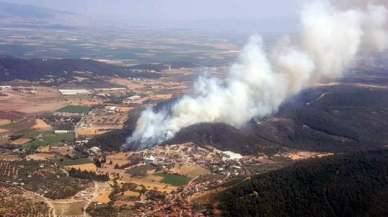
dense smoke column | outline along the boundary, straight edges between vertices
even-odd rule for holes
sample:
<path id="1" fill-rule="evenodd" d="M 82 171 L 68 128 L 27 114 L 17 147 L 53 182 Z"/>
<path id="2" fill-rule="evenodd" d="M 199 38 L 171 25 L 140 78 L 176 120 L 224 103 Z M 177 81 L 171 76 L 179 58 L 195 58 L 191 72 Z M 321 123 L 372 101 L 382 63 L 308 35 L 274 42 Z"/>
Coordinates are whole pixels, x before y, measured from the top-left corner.
<path id="1" fill-rule="evenodd" d="M 355 4 L 352 8 L 347 0 L 340 6 L 335 6 L 328 1 L 319 0 L 306 4 L 301 11 L 301 19 L 302 29 L 300 35 L 300 41 L 293 43 L 286 37 L 280 40 L 268 55 L 265 51 L 264 53 L 262 39 L 256 35 L 252 36 L 240 55 L 239 59 L 230 69 L 227 79 L 223 82 L 215 78 L 203 76 L 199 78 L 195 85 L 196 96 L 184 96 L 172 106 L 156 112 L 150 108 L 144 111 L 138 121 L 136 130 L 123 146 L 124 149 L 129 147 L 141 149 L 154 146 L 171 138 L 182 128 L 201 122 L 222 122 L 236 127 L 240 127 L 253 118 L 262 118 L 276 112 L 281 103 L 286 99 L 307 87 L 312 82 L 318 81 L 322 78 L 341 76 L 344 69 L 353 61 L 356 54 L 361 47 L 382 51 L 388 47 L 388 33 L 386 28 L 388 23 L 388 11 L 384 5 L 369 3 Z"/>

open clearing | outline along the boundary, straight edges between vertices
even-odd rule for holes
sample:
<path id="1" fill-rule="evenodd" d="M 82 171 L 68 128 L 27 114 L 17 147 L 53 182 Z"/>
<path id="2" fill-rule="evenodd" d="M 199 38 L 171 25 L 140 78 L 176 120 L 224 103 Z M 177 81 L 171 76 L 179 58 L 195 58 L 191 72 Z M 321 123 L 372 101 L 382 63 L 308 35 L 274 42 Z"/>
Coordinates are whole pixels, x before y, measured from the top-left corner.
<path id="1" fill-rule="evenodd" d="M 198 176 L 201 175 L 209 174 L 210 172 L 210 171 L 199 166 L 189 166 L 178 164 L 176 164 L 174 168 L 170 170 L 170 172 L 174 172 L 179 174 L 186 175 L 189 177 L 193 178 Z"/>
<path id="2" fill-rule="evenodd" d="M 295 152 L 289 153 L 285 156 L 292 159 L 293 160 L 302 160 L 312 158 L 322 157 L 329 156 L 333 155 L 333 153 L 321 153 L 315 152 L 302 151 L 298 152 Z"/>
<path id="3" fill-rule="evenodd" d="M 43 153 L 35 153 L 37 154 L 28 155 L 26 158 L 29 160 L 50 160 L 55 158 L 55 154 Z"/>
<path id="4" fill-rule="evenodd" d="M 76 165 L 66 166 L 66 168 L 74 168 L 78 170 L 78 169 L 82 171 L 91 171 L 96 172 L 97 170 L 97 169 L 96 165 L 92 163 L 90 163 L 86 164 Z"/>
<path id="5" fill-rule="evenodd" d="M 55 207 L 56 213 L 59 216 L 83 216 L 82 208 L 86 205 L 87 202 L 85 201 L 81 201 L 83 202 L 77 201 L 79 202 L 67 203 L 53 203 L 54 207 Z"/>
<path id="6" fill-rule="evenodd" d="M 112 191 L 105 191 L 103 192 L 99 195 L 93 199 L 93 202 L 102 203 L 108 203 L 110 200 L 109 196 L 111 192 Z"/>
<path id="7" fill-rule="evenodd" d="M 156 173 L 155 175 L 164 177 L 164 179 L 160 181 L 163 183 L 170 184 L 176 186 L 182 186 L 188 184 L 190 182 L 191 178 L 177 175 L 166 174 L 160 173 Z"/>
<path id="8" fill-rule="evenodd" d="M 176 190 L 177 188 L 177 186 L 173 186 L 168 184 L 157 182 L 153 182 L 148 180 L 136 178 L 132 178 L 124 175 L 123 179 L 118 182 L 121 183 L 125 183 L 127 182 L 136 184 L 140 186 L 141 185 L 145 186 L 146 188 L 146 189 L 150 190 L 155 188 L 159 191 L 162 192 L 166 191 L 167 193 L 171 193 L 171 192 Z"/>
<path id="9" fill-rule="evenodd" d="M 138 192 L 131 191 L 127 190 L 129 191 L 124 192 L 124 196 L 132 196 L 137 197 L 141 194 Z"/>

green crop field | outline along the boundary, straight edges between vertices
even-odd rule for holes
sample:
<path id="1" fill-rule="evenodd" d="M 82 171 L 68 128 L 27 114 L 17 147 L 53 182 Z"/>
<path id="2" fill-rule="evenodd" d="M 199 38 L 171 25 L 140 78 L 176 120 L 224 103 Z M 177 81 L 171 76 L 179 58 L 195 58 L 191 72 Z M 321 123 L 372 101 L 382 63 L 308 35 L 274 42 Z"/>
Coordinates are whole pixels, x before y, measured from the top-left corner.
<path id="1" fill-rule="evenodd" d="M 65 159 L 61 162 L 60 160 L 55 160 L 55 162 L 61 165 L 66 166 L 79 165 L 92 163 L 92 161 L 86 158 L 82 158 L 74 160 L 70 159 Z"/>
<path id="2" fill-rule="evenodd" d="M 56 134 L 55 134 L 51 132 L 45 132 L 44 134 L 43 132 L 43 137 L 42 141 L 34 141 L 22 147 L 23 149 L 30 150 L 36 150 L 38 147 L 48 145 L 46 144 L 50 144 L 50 145 L 63 143 L 63 140 L 68 141 L 70 141 L 74 139 L 75 137 L 74 133 Z M 40 135 L 37 133 L 33 135 L 36 136 L 38 136 L 36 134 Z"/>
<path id="3" fill-rule="evenodd" d="M 50 132 L 48 133 L 43 134 L 44 140 L 46 142 L 51 143 L 49 144 L 61 143 L 62 141 L 63 140 L 70 141 L 74 139 L 75 137 L 74 133 L 73 133 L 55 134 Z"/>
<path id="4" fill-rule="evenodd" d="M 66 106 L 58 110 L 57 111 L 57 112 L 72 113 L 77 113 L 81 114 L 84 113 L 88 113 L 90 111 L 91 107 L 82 106 L 78 106 L 68 105 L 70 106 Z"/>
<path id="5" fill-rule="evenodd" d="M 191 178 L 177 175 L 173 175 L 160 173 L 158 173 L 154 175 L 156 175 L 164 177 L 161 181 L 163 183 L 170 184 L 176 186 L 182 186 L 188 184 L 190 182 Z"/>
<path id="6" fill-rule="evenodd" d="M 24 148 L 22 149 L 31 150 L 35 150 L 40 147 L 43 146 L 47 145 L 48 143 L 44 141 L 34 141 L 30 143 L 29 143 L 21 148 Z"/>
<path id="7" fill-rule="evenodd" d="M 17 122 L 13 122 L 8 124 L 2 125 L 1 124 L 0 129 L 9 129 L 17 126 L 19 124 Z"/>

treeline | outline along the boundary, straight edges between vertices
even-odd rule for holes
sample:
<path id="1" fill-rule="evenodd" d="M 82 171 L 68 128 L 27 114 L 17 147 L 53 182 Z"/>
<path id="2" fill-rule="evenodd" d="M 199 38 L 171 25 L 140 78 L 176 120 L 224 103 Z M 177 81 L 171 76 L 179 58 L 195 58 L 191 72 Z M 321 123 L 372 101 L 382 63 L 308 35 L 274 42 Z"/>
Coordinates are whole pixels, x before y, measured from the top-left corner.
<path id="1" fill-rule="evenodd" d="M 373 151 L 347 155 L 340 155 L 319 159 L 304 161 L 287 168 L 251 178 L 239 184 L 220 196 L 221 203 L 220 207 L 223 211 L 223 216 L 296 216 L 300 217 L 321 216 L 388 216 L 388 151 Z"/>
<path id="2" fill-rule="evenodd" d="M 90 180 L 103 182 L 104 181 L 109 181 L 109 176 L 110 175 L 106 174 L 99 175 L 94 172 L 90 171 L 82 171 L 79 169 L 72 168 L 69 170 L 69 174 L 70 176 L 75 178 L 86 179 Z"/>

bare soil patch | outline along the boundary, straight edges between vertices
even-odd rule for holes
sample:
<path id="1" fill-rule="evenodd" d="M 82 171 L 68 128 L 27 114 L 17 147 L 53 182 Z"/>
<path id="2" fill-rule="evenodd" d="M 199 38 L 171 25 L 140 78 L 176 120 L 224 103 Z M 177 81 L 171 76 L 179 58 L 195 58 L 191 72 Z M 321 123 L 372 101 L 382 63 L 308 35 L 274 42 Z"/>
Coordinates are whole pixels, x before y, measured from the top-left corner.
<path id="1" fill-rule="evenodd" d="M 93 202 L 102 203 L 108 203 L 110 200 L 109 196 L 111 192 L 112 191 L 105 191 L 101 193 L 98 196 L 93 199 Z"/>
<path id="2" fill-rule="evenodd" d="M 11 121 L 6 119 L 0 119 L 0 126 L 3 125 L 5 125 L 11 123 Z"/>
<path id="3" fill-rule="evenodd" d="M 66 168 L 74 168 L 78 170 L 79 168 L 82 171 L 91 171 L 96 172 L 97 170 L 97 168 L 95 164 L 91 163 L 87 164 L 76 165 L 66 166 Z"/>
<path id="4" fill-rule="evenodd" d="M 174 168 L 169 171 L 173 170 L 172 171 L 183 175 L 187 175 L 189 177 L 193 178 L 200 175 L 209 174 L 210 172 L 210 171 L 199 166 L 192 165 L 194 166 L 188 166 L 184 165 L 176 164 Z"/>
<path id="5" fill-rule="evenodd" d="M 55 154 L 43 153 L 38 153 L 34 154 L 27 156 L 27 159 L 30 160 L 48 160 L 53 159 L 55 158 Z"/>
<path id="6" fill-rule="evenodd" d="M 13 144 L 11 145 L 21 146 L 28 143 L 32 141 L 32 139 L 25 138 L 21 138 L 16 140 L 10 143 Z"/>
<path id="7" fill-rule="evenodd" d="M 32 127 L 33 129 L 44 130 L 52 130 L 52 127 L 42 120 L 40 119 L 36 119 L 36 124 Z"/>

